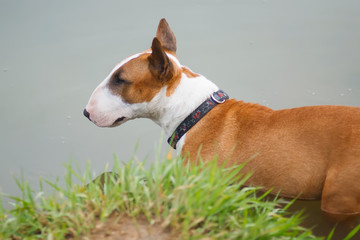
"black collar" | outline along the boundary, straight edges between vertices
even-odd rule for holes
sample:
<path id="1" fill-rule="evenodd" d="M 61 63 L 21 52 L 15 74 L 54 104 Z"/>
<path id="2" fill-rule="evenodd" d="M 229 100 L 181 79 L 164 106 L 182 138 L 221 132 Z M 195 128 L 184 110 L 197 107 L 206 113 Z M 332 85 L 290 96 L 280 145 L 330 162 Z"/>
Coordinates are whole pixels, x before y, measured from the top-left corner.
<path id="1" fill-rule="evenodd" d="M 210 97 L 206 100 L 187 117 L 180 124 L 175 130 L 172 135 L 167 139 L 168 143 L 175 149 L 176 149 L 176 145 L 177 143 L 184 134 L 189 130 L 204 116 L 213 108 L 218 104 L 224 103 L 229 97 L 224 91 L 220 90 L 216 92 L 212 93 Z"/>

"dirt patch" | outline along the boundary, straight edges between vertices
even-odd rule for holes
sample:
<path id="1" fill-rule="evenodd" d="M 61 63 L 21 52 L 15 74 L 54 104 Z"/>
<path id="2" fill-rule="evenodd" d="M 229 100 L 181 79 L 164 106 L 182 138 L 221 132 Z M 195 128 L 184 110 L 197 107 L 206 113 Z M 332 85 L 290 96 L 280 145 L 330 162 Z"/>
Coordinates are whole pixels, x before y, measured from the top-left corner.
<path id="1" fill-rule="evenodd" d="M 117 214 L 114 214 L 108 218 L 106 222 L 98 222 L 95 226 L 95 228 L 91 231 L 89 235 L 83 237 L 80 239 L 99 240 L 99 239 L 104 240 L 153 240 L 174 240 L 179 239 L 176 233 L 168 228 L 163 228 L 160 223 L 156 223 L 152 225 L 150 225 L 146 218 L 142 216 L 135 218 L 130 217 Z"/>

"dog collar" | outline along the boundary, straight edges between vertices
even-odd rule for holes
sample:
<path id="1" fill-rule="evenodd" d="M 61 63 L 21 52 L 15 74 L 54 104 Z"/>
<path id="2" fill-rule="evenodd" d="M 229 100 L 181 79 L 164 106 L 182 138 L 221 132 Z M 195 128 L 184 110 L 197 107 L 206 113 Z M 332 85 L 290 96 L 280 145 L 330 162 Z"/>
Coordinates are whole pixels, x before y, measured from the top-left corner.
<path id="1" fill-rule="evenodd" d="M 177 143 L 184 134 L 189 130 L 203 117 L 212 109 L 217 105 L 225 102 L 229 97 L 224 91 L 220 90 L 216 92 L 212 93 L 210 97 L 206 100 L 188 116 L 185 118 L 175 130 L 172 135 L 168 138 L 167 143 L 168 141 L 169 145 L 176 149 L 176 145 Z"/>

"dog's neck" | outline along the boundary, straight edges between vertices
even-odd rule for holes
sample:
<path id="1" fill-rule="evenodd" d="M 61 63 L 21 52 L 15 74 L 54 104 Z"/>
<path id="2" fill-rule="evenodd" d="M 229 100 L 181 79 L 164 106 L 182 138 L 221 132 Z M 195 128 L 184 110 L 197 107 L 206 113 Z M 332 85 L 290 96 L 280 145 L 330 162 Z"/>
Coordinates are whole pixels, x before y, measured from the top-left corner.
<path id="1" fill-rule="evenodd" d="M 181 122 L 199 106 L 203 102 L 208 98 L 211 94 L 219 89 L 216 85 L 202 75 L 198 75 L 197 77 L 189 77 L 184 73 L 182 73 L 180 82 L 173 94 L 168 97 L 166 95 L 166 89 L 163 89 L 158 96 L 151 101 L 154 109 L 156 109 L 156 114 L 153 114 L 150 118 L 161 127 L 162 127 L 167 135 L 170 136 Z"/>

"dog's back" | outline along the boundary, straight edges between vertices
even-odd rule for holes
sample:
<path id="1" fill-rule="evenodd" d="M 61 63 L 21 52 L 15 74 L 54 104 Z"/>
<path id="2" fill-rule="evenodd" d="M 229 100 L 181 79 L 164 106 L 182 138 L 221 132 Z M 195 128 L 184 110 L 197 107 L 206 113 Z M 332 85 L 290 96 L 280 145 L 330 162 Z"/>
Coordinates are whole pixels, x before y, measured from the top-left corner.
<path id="1" fill-rule="evenodd" d="M 192 140 L 184 143 L 183 152 L 192 156 L 197 156 L 198 150 L 197 146 L 201 146 L 201 157 L 205 159 L 212 159 L 216 154 L 221 162 L 227 160 L 229 165 L 237 164 L 248 161 L 243 170 L 245 172 L 254 172 L 248 183 L 271 189 L 276 193 L 281 190 L 281 196 L 298 197 L 306 199 L 326 198 L 327 195 L 336 193 L 340 197 L 335 203 L 327 201 L 323 204 L 323 209 L 330 212 L 337 212 L 329 205 L 334 205 L 338 210 L 338 204 L 344 206 L 343 212 L 360 212 L 359 202 L 347 210 L 344 198 L 348 199 L 350 194 L 351 201 L 360 202 L 360 184 L 357 184 L 360 173 L 360 107 L 332 106 L 313 106 L 275 111 L 263 106 L 230 100 L 209 113 L 186 137 Z M 204 129 L 211 129 L 211 131 L 204 131 Z"/>

